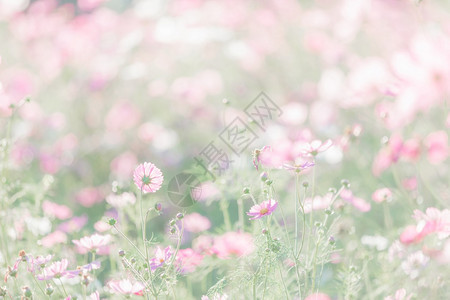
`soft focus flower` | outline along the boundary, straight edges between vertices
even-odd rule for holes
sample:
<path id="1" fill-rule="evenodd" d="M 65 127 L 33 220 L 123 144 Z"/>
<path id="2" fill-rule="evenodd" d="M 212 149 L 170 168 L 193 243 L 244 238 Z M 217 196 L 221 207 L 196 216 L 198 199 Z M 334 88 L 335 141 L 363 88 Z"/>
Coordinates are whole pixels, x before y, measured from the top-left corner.
<path id="1" fill-rule="evenodd" d="M 126 207 L 126 206 L 135 204 L 136 200 L 135 194 L 127 192 L 122 193 L 118 195 L 119 194 L 111 194 L 106 198 L 106 202 L 112 206 L 116 208 L 121 208 Z"/>
<path id="2" fill-rule="evenodd" d="M 372 195 L 373 202 L 374 201 L 380 203 L 384 201 L 390 202 L 392 199 L 392 193 L 390 189 L 386 188 L 380 188 L 382 189 L 377 189 Z"/>
<path id="3" fill-rule="evenodd" d="M 69 220 L 65 222 L 60 224 L 58 227 L 58 229 L 64 232 L 69 233 L 75 232 L 80 230 L 87 224 L 88 220 L 88 219 L 87 215 L 83 215 L 81 216 L 76 216 Z"/>
<path id="4" fill-rule="evenodd" d="M 48 215 L 56 218 L 62 220 L 68 219 L 68 218 L 72 217 L 72 210 L 68 207 L 64 205 L 60 205 L 56 203 L 51 202 L 47 200 L 43 202 L 42 207 L 43 211 Z"/>
<path id="5" fill-rule="evenodd" d="M 255 248 L 253 240 L 252 235 L 248 233 L 238 232 L 228 232 L 223 235 L 215 238 L 213 244 L 213 245 L 210 249 L 212 253 L 216 254 L 219 258 L 224 259 L 230 258 L 232 256 L 236 256 L 238 257 L 247 255 L 253 252 Z"/>
<path id="6" fill-rule="evenodd" d="M 331 193 L 327 193 L 327 194 L 322 197 L 323 196 L 316 196 L 312 199 L 307 197 L 304 201 L 303 210 L 304 208 L 304 213 L 309 213 L 313 210 L 322 210 L 328 208 L 331 204 L 331 202 L 333 198 L 333 194 Z"/>
<path id="7" fill-rule="evenodd" d="M 103 201 L 104 197 L 100 189 L 92 187 L 87 187 L 89 188 L 84 188 L 77 193 L 75 197 L 76 201 L 82 205 L 86 207 L 91 207 L 95 204 L 99 203 Z"/>
<path id="8" fill-rule="evenodd" d="M 203 261 L 203 255 L 200 254 L 196 252 L 192 249 L 191 248 L 188 248 L 184 249 L 180 249 L 177 254 L 177 258 L 176 259 L 179 270 L 183 273 L 189 273 L 195 271 L 196 267 Z"/>
<path id="9" fill-rule="evenodd" d="M 64 232 L 60 230 L 57 230 L 42 238 L 41 241 L 42 246 L 46 248 L 51 248 L 55 245 L 58 244 L 62 244 L 67 242 L 67 236 Z"/>
<path id="10" fill-rule="evenodd" d="M 408 256 L 407 259 L 402 262 L 401 267 L 405 273 L 405 274 L 409 275 L 411 279 L 414 279 L 418 277 L 421 270 L 428 263 L 429 259 L 429 257 L 425 256 L 422 251 L 418 251 Z"/>
<path id="11" fill-rule="evenodd" d="M 192 213 L 184 216 L 184 229 L 190 232 L 196 233 L 208 230 L 211 226 L 211 223 L 208 218 L 201 215 L 197 213 Z"/>
<path id="12" fill-rule="evenodd" d="M 435 164 L 439 164 L 446 160 L 450 153 L 450 149 L 448 145 L 448 134 L 444 131 L 437 131 L 439 132 L 434 132 L 428 135 L 424 142 L 428 152 L 428 159 L 430 163 Z"/>
<path id="13" fill-rule="evenodd" d="M 144 162 L 146 163 L 141 164 L 135 169 L 133 177 L 134 177 L 134 181 L 136 185 L 142 192 L 147 193 L 153 193 L 160 189 L 163 181 L 163 176 L 161 171 L 153 164 L 148 162 Z"/>
<path id="14" fill-rule="evenodd" d="M 331 299 L 327 294 L 321 293 L 316 293 L 312 294 L 306 297 L 305 300 L 331 300 Z"/>
<path id="15" fill-rule="evenodd" d="M 142 296 L 144 291 L 145 286 L 140 282 L 136 282 L 132 283 L 131 281 L 127 279 L 122 279 L 124 280 L 115 280 L 111 281 L 107 284 L 110 289 L 111 289 L 113 293 L 125 295 L 127 296 L 132 295 L 138 295 Z"/>
<path id="16" fill-rule="evenodd" d="M 250 210 L 247 214 L 249 216 L 254 217 L 249 219 L 252 220 L 258 219 L 264 216 L 272 214 L 273 211 L 277 208 L 278 202 L 273 199 L 269 199 L 259 204 L 252 206 Z"/>
<path id="17" fill-rule="evenodd" d="M 55 278 L 60 278 L 66 275 L 67 274 L 68 260 L 66 259 L 62 259 L 61 261 L 55 262 L 48 267 L 47 267 L 42 270 L 42 274 L 37 275 L 38 280 L 49 280 Z"/>
<path id="18" fill-rule="evenodd" d="M 366 212 L 370 211 L 372 205 L 364 200 L 364 199 L 357 197 L 356 198 L 350 190 L 343 190 L 340 195 L 341 198 L 345 201 L 351 204 L 356 208 L 362 212 Z"/>
<path id="19" fill-rule="evenodd" d="M 92 234 L 94 235 L 84 237 L 79 240 L 73 240 L 72 242 L 75 244 L 79 247 L 84 249 L 88 251 L 96 251 L 100 248 L 107 245 L 110 241 L 111 237 L 110 235 L 106 235 Z"/>
<path id="20" fill-rule="evenodd" d="M 314 140 L 305 146 L 304 147 L 301 151 L 302 154 L 306 156 L 316 156 L 320 153 L 325 151 L 331 147 L 333 143 L 330 139 L 329 139 L 324 142 L 323 142 L 319 140 Z"/>
<path id="21" fill-rule="evenodd" d="M 169 246 L 162 250 L 159 246 L 157 249 L 155 253 L 155 257 L 150 260 L 150 267 L 152 271 L 153 271 L 167 263 L 173 254 L 172 250 L 170 246 Z"/>
<path id="22" fill-rule="evenodd" d="M 412 295 L 411 293 L 409 296 L 406 296 L 407 292 L 406 293 L 406 289 L 403 288 L 396 291 L 394 296 L 388 296 L 383 299 L 386 300 L 407 300 L 411 299 Z"/>
<path id="23" fill-rule="evenodd" d="M 309 168 L 313 167 L 316 164 L 313 162 L 308 162 L 308 161 L 303 163 L 290 165 L 291 164 L 283 164 L 283 168 L 289 170 L 294 171 L 298 173 Z"/>

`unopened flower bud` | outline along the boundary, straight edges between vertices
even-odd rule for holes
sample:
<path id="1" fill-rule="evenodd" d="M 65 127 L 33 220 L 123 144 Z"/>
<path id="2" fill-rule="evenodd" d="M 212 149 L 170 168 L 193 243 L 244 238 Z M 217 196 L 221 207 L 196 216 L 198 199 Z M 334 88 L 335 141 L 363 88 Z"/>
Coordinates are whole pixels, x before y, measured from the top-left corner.
<path id="1" fill-rule="evenodd" d="M 184 214 L 182 213 L 177 213 L 176 218 L 180 220 L 184 218 Z"/>
<path id="2" fill-rule="evenodd" d="M 248 187 L 244 187 L 246 188 L 243 188 L 243 194 L 249 194 L 250 193 L 250 189 Z"/>
<path id="3" fill-rule="evenodd" d="M 333 236 L 330 236 L 328 241 L 329 241 L 330 244 L 333 245 L 335 244 L 335 240 Z"/>
<path id="4" fill-rule="evenodd" d="M 302 183 L 302 186 L 305 188 L 307 188 L 309 185 L 310 184 L 306 181 Z"/>
<path id="5" fill-rule="evenodd" d="M 120 249 L 118 253 L 120 257 L 124 257 L 125 255 L 125 251 L 121 249 L 121 251 Z"/>
<path id="6" fill-rule="evenodd" d="M 348 180 L 344 179 L 342 180 L 341 181 L 341 185 L 348 189 L 350 186 L 350 182 Z"/>
<path id="7" fill-rule="evenodd" d="M 115 225 L 117 221 L 113 218 L 111 218 L 108 220 L 108 223 L 110 226 L 114 226 Z"/>
<path id="8" fill-rule="evenodd" d="M 176 224 L 176 220 L 175 219 L 171 219 L 173 220 L 170 220 L 169 224 L 170 226 L 174 226 Z"/>
<path id="9" fill-rule="evenodd" d="M 132 264 L 136 263 L 136 259 L 134 257 L 130 259 L 130 261 Z"/>
<path id="10" fill-rule="evenodd" d="M 4 287 L 0 287 L 0 296 L 5 297 L 7 294 L 7 290 L 6 286 L 2 286 Z"/>
<path id="11" fill-rule="evenodd" d="M 155 206 L 155 210 L 159 212 L 163 211 L 162 210 L 162 206 L 161 203 L 156 203 Z"/>
<path id="12" fill-rule="evenodd" d="M 22 288 L 23 290 L 23 295 L 27 298 L 31 298 L 32 296 L 32 292 L 30 288 L 28 287 L 24 287 Z"/>
<path id="13" fill-rule="evenodd" d="M 264 182 L 270 177 L 268 175 L 267 172 L 262 172 L 260 175 L 260 179 Z"/>
<path id="14" fill-rule="evenodd" d="M 267 185 L 271 185 L 273 182 L 273 180 L 269 179 L 270 180 L 266 180 L 265 182 Z"/>
<path id="15" fill-rule="evenodd" d="M 329 188 L 328 191 L 330 193 L 334 194 L 338 191 L 334 188 Z"/>
<path id="16" fill-rule="evenodd" d="M 173 234 L 177 233 L 176 232 L 176 228 L 175 227 L 171 227 L 170 229 L 170 233 Z"/>
<path id="17" fill-rule="evenodd" d="M 268 232 L 269 231 L 265 228 L 263 229 L 262 230 L 262 234 L 267 234 Z"/>

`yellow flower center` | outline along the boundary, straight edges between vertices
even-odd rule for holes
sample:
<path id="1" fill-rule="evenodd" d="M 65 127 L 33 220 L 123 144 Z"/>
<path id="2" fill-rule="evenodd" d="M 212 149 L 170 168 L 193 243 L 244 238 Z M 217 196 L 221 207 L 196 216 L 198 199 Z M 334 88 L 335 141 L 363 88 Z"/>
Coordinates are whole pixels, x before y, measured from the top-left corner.
<path id="1" fill-rule="evenodd" d="M 263 215 L 267 213 L 268 213 L 268 208 L 263 208 L 260 210 L 260 214 Z"/>

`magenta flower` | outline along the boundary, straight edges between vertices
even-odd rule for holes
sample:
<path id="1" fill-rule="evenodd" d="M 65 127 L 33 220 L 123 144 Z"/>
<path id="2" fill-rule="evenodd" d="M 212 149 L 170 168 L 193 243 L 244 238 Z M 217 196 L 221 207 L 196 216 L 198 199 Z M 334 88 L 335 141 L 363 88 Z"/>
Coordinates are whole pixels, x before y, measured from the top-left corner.
<path id="1" fill-rule="evenodd" d="M 128 295 L 143 295 L 144 289 L 144 285 L 140 282 L 136 282 L 132 283 L 127 279 L 123 279 L 125 280 L 120 280 L 110 281 L 108 284 L 109 287 L 113 292 L 117 294 Z"/>
<path id="2" fill-rule="evenodd" d="M 139 165 L 135 170 L 133 175 L 134 181 L 137 187 L 144 193 L 153 193 L 160 189 L 164 178 L 161 171 L 154 164 L 147 162 L 143 162 L 145 163 Z"/>
<path id="3" fill-rule="evenodd" d="M 60 278 L 66 275 L 67 274 L 68 260 L 66 259 L 62 259 L 61 261 L 55 262 L 51 265 L 50 266 L 43 269 L 42 274 L 40 274 L 36 277 L 40 280 L 49 280 L 55 278 Z"/>
<path id="4" fill-rule="evenodd" d="M 159 247 L 158 248 L 155 253 L 155 257 L 150 260 L 150 266 L 152 271 L 153 271 L 162 266 L 169 260 L 172 255 L 173 254 L 170 245 L 163 250 Z"/>
<path id="5" fill-rule="evenodd" d="M 97 234 L 92 235 L 84 237 L 79 240 L 73 240 L 72 242 L 82 249 L 89 251 L 96 251 L 101 247 L 106 246 L 109 242 L 111 238 L 111 236 L 109 235 L 105 235 L 105 236 Z"/>
<path id="6" fill-rule="evenodd" d="M 269 215 L 277 208 L 278 202 L 272 199 L 269 199 L 257 205 L 254 205 L 247 214 L 248 216 L 252 216 L 254 217 L 249 219 L 252 220 L 258 219 L 264 216 Z"/>

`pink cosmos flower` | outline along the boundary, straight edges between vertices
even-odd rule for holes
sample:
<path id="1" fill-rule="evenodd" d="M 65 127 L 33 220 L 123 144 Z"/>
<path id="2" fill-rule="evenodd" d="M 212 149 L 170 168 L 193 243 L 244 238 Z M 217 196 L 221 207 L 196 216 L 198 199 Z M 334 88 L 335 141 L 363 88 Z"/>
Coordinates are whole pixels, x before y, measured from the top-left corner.
<path id="1" fill-rule="evenodd" d="M 383 299 L 386 300 L 407 300 L 411 299 L 412 295 L 411 293 L 409 296 L 405 296 L 407 295 L 406 289 L 402 288 L 396 291 L 394 296 L 388 296 Z"/>
<path id="2" fill-rule="evenodd" d="M 314 140 L 308 144 L 301 150 L 301 154 L 305 155 L 306 156 L 316 156 L 320 153 L 325 151 L 331 147 L 333 143 L 330 139 L 329 139 L 324 142 L 323 142 L 319 140 Z"/>
<path id="3" fill-rule="evenodd" d="M 380 188 L 382 189 L 377 189 L 372 195 L 373 202 L 374 201 L 380 203 L 384 201 L 390 202 L 392 199 L 392 193 L 390 189 L 386 188 Z"/>
<path id="4" fill-rule="evenodd" d="M 208 230 L 211 226 L 211 223 L 208 218 L 201 215 L 197 213 L 193 213 L 191 214 L 185 215 L 184 220 L 184 224 L 185 230 L 189 231 L 190 232 L 196 233 Z"/>
<path id="5" fill-rule="evenodd" d="M 291 164 L 283 164 L 283 168 L 289 170 L 294 171 L 298 173 L 302 171 L 310 168 L 314 166 L 316 164 L 313 162 L 305 161 L 307 162 L 302 162 L 304 163 L 289 165 Z"/>
<path id="6" fill-rule="evenodd" d="M 145 163 L 139 165 L 135 170 L 133 175 L 136 186 L 144 193 L 153 193 L 160 189 L 164 178 L 161 171 L 154 164 L 147 162 L 143 162 Z"/>
<path id="7" fill-rule="evenodd" d="M 428 159 L 430 163 L 434 164 L 438 164 L 446 160 L 450 153 L 450 149 L 448 145 L 448 134 L 444 131 L 437 131 L 439 132 L 434 132 L 428 135 L 424 142 L 427 148 L 428 152 Z"/>
<path id="8" fill-rule="evenodd" d="M 42 238 L 41 241 L 42 246 L 46 248 L 52 248 L 54 245 L 59 244 L 66 243 L 67 241 L 67 234 L 60 230 L 57 230 Z"/>
<path id="9" fill-rule="evenodd" d="M 131 281 L 127 279 L 122 279 L 124 280 L 115 280 L 111 281 L 107 284 L 110 289 L 111 289 L 113 293 L 118 294 L 129 296 L 135 294 L 133 295 L 138 295 L 142 296 L 143 295 L 145 286 L 140 282 L 136 282 L 132 283 Z"/>
<path id="10" fill-rule="evenodd" d="M 157 249 L 155 253 L 155 257 L 150 260 L 150 267 L 152 271 L 153 271 L 162 266 L 170 259 L 173 254 L 173 252 L 170 246 L 169 246 L 162 250 L 159 246 Z"/>
<path id="11" fill-rule="evenodd" d="M 72 210 L 68 207 L 64 205 L 60 205 L 56 203 L 51 202 L 47 200 L 43 202 L 42 207 L 43 211 L 48 215 L 56 218 L 62 220 L 68 219 L 68 218 L 72 217 Z"/>
<path id="12" fill-rule="evenodd" d="M 331 300 L 331 299 L 327 294 L 321 293 L 316 293 L 312 294 L 306 297 L 305 300 Z"/>
<path id="13" fill-rule="evenodd" d="M 187 248 L 185 249 L 180 249 L 178 252 L 176 260 L 180 272 L 185 273 L 190 273 L 194 271 L 195 271 L 196 267 L 203 261 L 204 256 L 196 252 L 192 249 L 191 248 Z"/>
<path id="14" fill-rule="evenodd" d="M 100 296 L 98 291 L 93 292 L 95 293 L 90 294 L 87 298 L 87 300 L 100 300 Z"/>
<path id="15" fill-rule="evenodd" d="M 106 202 L 112 206 L 116 208 L 121 208 L 126 207 L 126 206 L 135 204 L 136 200 L 135 194 L 131 193 L 125 192 L 119 195 L 115 194 L 111 194 L 106 198 Z"/>
<path id="16" fill-rule="evenodd" d="M 84 237 L 79 240 L 73 240 L 72 242 L 78 246 L 79 247 L 87 251 L 96 251 L 100 248 L 107 245 L 110 241 L 111 237 L 110 235 L 106 235 L 92 234 L 94 235 Z"/>
<path id="17" fill-rule="evenodd" d="M 66 275 L 67 274 L 68 260 L 66 259 L 62 259 L 61 261 L 55 262 L 51 265 L 50 266 L 43 269 L 42 274 L 37 275 L 38 280 L 49 280 L 55 278 L 60 278 Z"/>
<path id="18" fill-rule="evenodd" d="M 81 216 L 76 216 L 65 222 L 60 224 L 58 227 L 58 229 L 64 232 L 69 233 L 70 233 L 81 230 L 87 223 L 88 219 L 87 215 L 83 215 Z"/>
<path id="19" fill-rule="evenodd" d="M 242 232 L 228 232 L 223 235 L 215 238 L 213 245 L 210 250 L 220 258 L 225 259 L 235 256 L 239 257 L 247 255 L 253 252 L 255 248 L 254 242 L 251 234 Z"/>
<path id="20" fill-rule="evenodd" d="M 328 193 L 324 196 L 315 196 L 313 199 L 309 198 L 305 199 L 304 206 L 304 213 L 309 213 L 313 210 L 322 210 L 328 208 L 330 205 L 333 197 L 333 193 Z"/>
<path id="21" fill-rule="evenodd" d="M 357 197 L 356 198 L 350 190 L 343 190 L 340 195 L 341 198 L 345 201 L 351 204 L 356 208 L 362 212 L 366 212 L 370 211 L 372 205 L 364 200 L 364 199 Z"/>
<path id="22" fill-rule="evenodd" d="M 252 220 L 258 219 L 264 216 L 272 214 L 273 211 L 277 208 L 278 202 L 273 199 L 269 199 L 259 204 L 252 206 L 250 210 L 247 214 L 249 216 L 254 217 L 249 219 Z"/>
<path id="23" fill-rule="evenodd" d="M 80 203 L 82 205 L 86 207 L 92 207 L 94 204 L 102 202 L 104 198 L 104 196 L 100 190 L 99 188 L 91 187 L 87 187 L 89 188 L 84 188 L 78 192 L 75 196 L 76 201 Z"/>
<path id="24" fill-rule="evenodd" d="M 258 171 L 259 164 L 260 165 L 267 168 L 278 168 L 282 166 L 284 159 L 284 153 L 283 153 L 279 151 L 281 149 L 275 149 L 278 151 L 274 151 L 276 150 L 270 146 L 265 146 L 261 149 L 255 149 L 253 153 L 253 164 Z"/>

